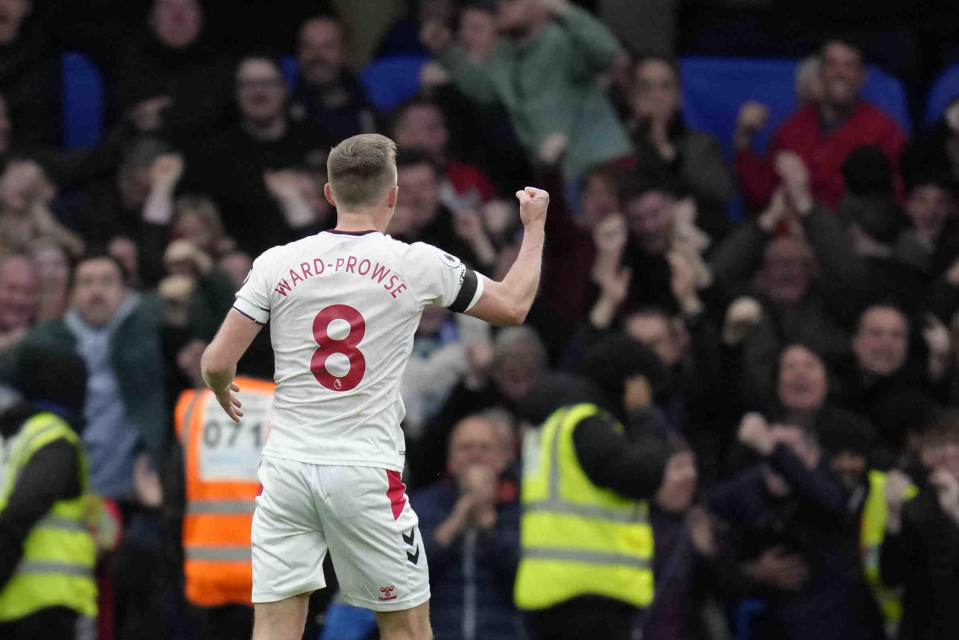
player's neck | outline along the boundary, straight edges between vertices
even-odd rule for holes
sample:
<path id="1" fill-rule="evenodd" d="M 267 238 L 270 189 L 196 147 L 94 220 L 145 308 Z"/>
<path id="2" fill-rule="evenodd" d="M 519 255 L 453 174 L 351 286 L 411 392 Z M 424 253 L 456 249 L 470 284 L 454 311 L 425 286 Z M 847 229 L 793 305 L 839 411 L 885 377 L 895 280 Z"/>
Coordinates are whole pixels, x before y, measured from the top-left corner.
<path id="1" fill-rule="evenodd" d="M 366 213 L 351 213 L 347 215 L 338 215 L 337 222 L 334 231 L 351 232 L 376 231 L 385 232 L 384 225 L 377 215 Z"/>

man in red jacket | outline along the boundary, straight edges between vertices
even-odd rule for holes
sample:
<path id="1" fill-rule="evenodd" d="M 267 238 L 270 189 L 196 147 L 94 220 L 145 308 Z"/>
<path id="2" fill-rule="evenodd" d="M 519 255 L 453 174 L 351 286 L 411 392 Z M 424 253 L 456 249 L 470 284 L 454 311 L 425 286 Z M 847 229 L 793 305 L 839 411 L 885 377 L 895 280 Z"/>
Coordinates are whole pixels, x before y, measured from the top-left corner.
<path id="1" fill-rule="evenodd" d="M 849 43 L 831 39 L 822 46 L 820 72 L 823 88 L 822 99 L 804 107 L 792 115 L 773 136 L 766 158 L 761 158 L 753 148 L 754 134 L 768 121 L 769 108 L 755 102 L 748 102 L 742 106 L 738 115 L 734 139 L 736 154 L 735 168 L 744 194 L 751 208 L 759 211 L 768 203 L 779 181 L 775 168 L 779 152 L 793 151 L 803 159 L 810 171 L 812 193 L 815 199 L 835 209 L 846 191 L 840 168 L 850 152 L 862 146 L 875 145 L 898 167 L 898 156 L 906 138 L 903 132 L 890 116 L 863 100 L 860 93 L 865 80 L 865 68 L 861 52 Z M 901 193 L 900 182 L 897 174 L 897 190 Z"/>

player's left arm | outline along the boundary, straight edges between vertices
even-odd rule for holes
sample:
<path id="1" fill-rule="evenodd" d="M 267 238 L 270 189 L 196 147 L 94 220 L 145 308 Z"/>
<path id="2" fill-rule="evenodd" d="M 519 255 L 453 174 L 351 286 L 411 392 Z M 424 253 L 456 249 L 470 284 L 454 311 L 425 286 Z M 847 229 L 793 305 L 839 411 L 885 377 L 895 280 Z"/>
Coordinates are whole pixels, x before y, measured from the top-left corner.
<path id="1" fill-rule="evenodd" d="M 236 374 L 237 364 L 263 326 L 246 315 L 235 309 L 231 309 L 213 340 L 204 351 L 201 361 L 201 368 L 203 379 L 216 396 L 217 400 L 226 412 L 237 423 L 243 415 L 240 402 L 234 394 L 240 390 L 233 381 Z"/>

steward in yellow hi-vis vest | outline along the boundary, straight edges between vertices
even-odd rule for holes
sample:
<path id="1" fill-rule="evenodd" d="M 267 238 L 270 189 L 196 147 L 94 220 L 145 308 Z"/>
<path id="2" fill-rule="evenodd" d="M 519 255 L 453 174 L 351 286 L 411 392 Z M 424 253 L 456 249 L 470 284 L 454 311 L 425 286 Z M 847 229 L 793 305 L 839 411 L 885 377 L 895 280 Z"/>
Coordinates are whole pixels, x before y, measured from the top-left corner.
<path id="1" fill-rule="evenodd" d="M 860 544 L 867 581 L 876 597 L 885 621 L 887 630 L 894 631 L 902 620 L 902 607 L 900 591 L 889 587 L 882 582 L 880 571 L 880 551 L 886 532 L 888 508 L 885 496 L 886 473 L 870 469 L 868 473 L 868 491 L 863 508 L 860 533 Z M 913 499 L 919 491 L 913 485 L 906 490 L 906 499 Z"/>
<path id="2" fill-rule="evenodd" d="M 26 349 L 11 371 L 4 371 L 4 379 L 22 395 L 22 402 L 0 415 L 0 593 L 0 638 L 7 640 L 32 639 L 73 640 L 82 626 L 92 629 L 97 611 L 97 590 L 94 578 L 96 547 L 87 522 L 88 463 L 80 438 L 73 425 L 81 425 L 86 389 L 86 369 L 82 360 L 71 354 L 62 354 L 50 348 L 37 346 Z"/>
<path id="3" fill-rule="evenodd" d="M 180 396 L 175 412 L 176 430 L 183 448 L 185 472 L 185 512 L 183 526 L 185 593 L 188 601 L 195 606 L 209 608 L 232 604 L 251 605 L 252 581 L 250 532 L 255 499 L 259 490 L 257 471 L 260 452 L 267 435 L 267 415 L 275 387 L 273 383 L 247 378 L 236 378 L 245 415 L 240 423 L 233 422 L 223 411 L 210 390 L 187 390 Z"/>
<path id="4" fill-rule="evenodd" d="M 636 419 L 628 429 L 615 415 L 653 415 L 651 381 L 661 377 L 661 364 L 641 345 L 618 335 L 605 339 L 587 351 L 580 367 L 586 378 L 580 384 L 596 388 L 597 402 L 581 402 L 556 409 L 539 429 L 530 430 L 524 438 L 521 497 L 520 560 L 514 590 L 515 605 L 524 611 L 533 637 L 554 640 L 585 637 L 587 619 L 595 638 L 628 638 L 635 611 L 649 606 L 654 596 L 653 556 L 654 544 L 647 500 L 653 496 L 660 484 L 667 455 L 664 446 L 634 438 Z"/>

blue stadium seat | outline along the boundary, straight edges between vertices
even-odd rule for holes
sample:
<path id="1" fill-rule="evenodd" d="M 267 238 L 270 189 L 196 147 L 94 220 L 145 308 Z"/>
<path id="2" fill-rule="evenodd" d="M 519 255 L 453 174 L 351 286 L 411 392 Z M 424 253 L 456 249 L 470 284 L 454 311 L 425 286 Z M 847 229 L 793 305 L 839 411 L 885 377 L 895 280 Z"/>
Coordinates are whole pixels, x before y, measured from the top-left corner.
<path id="1" fill-rule="evenodd" d="M 372 105 L 380 112 L 389 112 L 405 100 L 417 94 L 420 88 L 420 68 L 431 59 L 426 56 L 394 56 L 375 60 L 361 71 L 359 78 L 365 89 Z"/>
<path id="2" fill-rule="evenodd" d="M 104 101 L 102 80 L 99 70 L 85 55 L 69 51 L 61 56 L 63 92 L 64 145 L 66 148 L 89 147 L 100 141 L 103 130 L 103 109 Z"/>
<path id="3" fill-rule="evenodd" d="M 946 68 L 936 79 L 928 95 L 924 120 L 925 124 L 930 124 L 941 117 L 950 103 L 959 96 L 959 62 Z"/>
<path id="4" fill-rule="evenodd" d="M 281 67 L 286 82 L 291 92 L 295 88 L 298 71 L 298 62 L 296 58 L 289 56 L 285 56 L 281 58 Z"/>
<path id="5" fill-rule="evenodd" d="M 719 139 L 727 153 L 732 156 L 732 134 L 739 106 L 749 100 L 758 100 L 771 108 L 770 123 L 756 137 L 760 149 L 765 148 L 773 134 L 795 109 L 795 73 L 797 62 L 793 60 L 777 59 L 687 57 L 680 64 L 683 81 L 683 113 L 689 126 L 710 132 Z M 912 131 L 905 92 L 900 82 L 893 76 L 870 64 L 863 94 L 865 98 L 885 111 L 898 122 L 908 135 Z"/>

